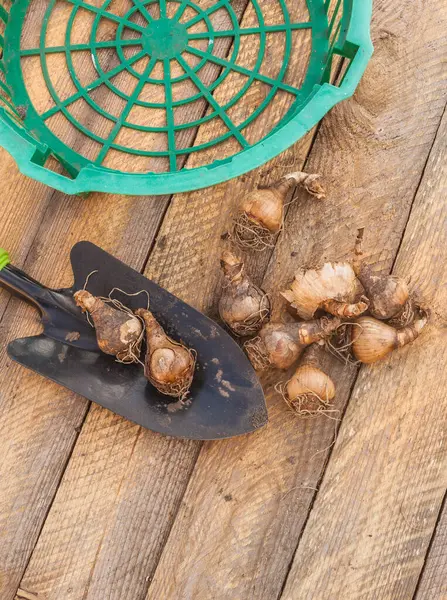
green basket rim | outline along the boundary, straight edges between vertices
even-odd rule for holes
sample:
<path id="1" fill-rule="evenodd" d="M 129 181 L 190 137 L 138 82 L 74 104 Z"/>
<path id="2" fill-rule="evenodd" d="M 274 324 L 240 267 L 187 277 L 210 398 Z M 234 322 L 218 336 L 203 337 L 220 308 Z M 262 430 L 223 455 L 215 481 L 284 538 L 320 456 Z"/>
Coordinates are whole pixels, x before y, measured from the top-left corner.
<path id="1" fill-rule="evenodd" d="M 315 87 L 315 92 L 299 113 L 261 142 L 226 159 L 201 167 L 191 169 L 185 168 L 175 173 L 127 173 L 109 170 L 91 165 L 84 166 L 74 180 L 47 169 L 33 160 L 36 155 L 41 155 L 47 148 L 29 136 L 24 137 L 22 128 L 11 119 L 5 109 L 0 108 L 3 117 L 0 121 L 0 144 L 15 160 L 21 173 L 66 194 L 79 194 L 93 192 L 132 195 L 167 195 L 198 190 L 226 182 L 260 167 L 288 149 L 316 125 L 337 104 L 353 95 L 365 71 L 373 52 L 370 28 L 372 15 L 372 0 L 353 0 L 349 25 L 344 43 L 356 48 L 356 53 L 339 88 L 327 82 Z"/>

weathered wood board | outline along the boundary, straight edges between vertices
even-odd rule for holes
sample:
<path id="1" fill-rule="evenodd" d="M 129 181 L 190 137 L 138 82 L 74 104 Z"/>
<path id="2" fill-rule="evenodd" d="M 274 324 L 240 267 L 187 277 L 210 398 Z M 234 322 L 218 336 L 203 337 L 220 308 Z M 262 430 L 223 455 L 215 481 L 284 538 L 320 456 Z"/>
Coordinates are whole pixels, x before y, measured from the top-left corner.
<path id="1" fill-rule="evenodd" d="M 2 184 L 2 218 L 0 222 L 0 247 L 7 249 L 15 259 L 16 266 L 21 266 L 26 258 L 48 204 L 49 199 L 54 192 L 41 184 L 29 181 L 20 174 L 12 158 L 2 150 L 0 156 L 0 180 Z M 10 294 L 3 289 L 0 289 L 0 318 L 3 313 L 10 299 Z"/>
<path id="2" fill-rule="evenodd" d="M 442 599 L 447 598 L 447 579 L 446 575 L 447 571 L 447 513 L 444 502 L 444 508 L 441 515 L 433 536 L 431 547 L 427 556 L 415 596 L 415 600 L 423 600 Z"/>
<path id="3" fill-rule="evenodd" d="M 2 385 L 3 411 L 0 420 L 3 448 L 9 448 L 2 466 L 3 488 L 0 520 L 5 524 L 1 531 L 0 569 L 4 569 L 5 575 L 0 577 L 0 590 L 3 597 L 13 597 L 35 543 L 85 416 L 88 405 L 85 401 L 54 386 L 49 386 L 39 378 L 12 365 L 3 352 L 1 370 L 14 373 L 12 378 L 4 378 Z M 18 176 L 17 180 L 28 191 L 18 210 L 13 203 L 15 197 L 11 194 L 11 202 L 5 210 L 9 237 L 4 240 L 16 263 L 21 267 L 20 252 L 16 250 L 9 213 L 21 216 L 21 211 L 29 211 L 29 220 L 23 220 L 18 230 L 23 246 L 19 250 L 29 257 L 25 264 L 26 270 L 49 285 L 58 286 L 71 284 L 71 275 L 68 261 L 70 246 L 80 239 L 90 239 L 140 270 L 143 266 L 168 202 L 168 198 L 116 198 L 100 194 L 93 195 L 86 201 L 82 198 L 70 198 Z M 38 331 L 36 312 L 14 301 L 4 320 L 8 325 L 4 329 L 5 341 Z M 36 198 L 41 188 L 46 194 L 42 201 L 41 213 L 45 220 L 39 229 L 36 207 L 40 206 Z M 34 261 L 45 255 L 53 257 L 40 271 L 33 269 Z M 61 88 L 66 82 L 65 64 L 55 64 L 53 73 L 60 71 Z M 235 13 L 242 16 L 247 0 L 240 0 L 234 4 Z M 216 68 L 203 71 L 204 82 L 217 77 Z M 60 35 L 67 19 L 61 18 L 61 22 L 56 24 L 53 35 Z M 216 43 L 224 53 L 230 42 L 224 39 Z M 23 401 L 24 416 L 15 402 L 10 402 L 11 397 Z M 12 161 L 8 156 L 3 163 L 6 172 Z M 21 473 L 14 473 L 17 460 L 21 465 Z M 116 419 L 125 430 L 130 425 L 124 421 Z M 203 103 L 194 108 L 200 113 L 205 109 Z M 46 417 L 36 422 L 35 415 L 41 413 Z M 10 178 L 10 188 L 14 189 L 16 178 Z M 80 19 L 88 23 L 88 16 L 85 12 Z M 36 493 L 32 502 L 26 500 L 30 494 Z M 22 537 L 16 536 L 21 525 L 23 529 Z M 30 251 L 31 241 L 35 236 L 36 240 Z M 121 162 L 122 168 L 126 168 L 125 162 Z M 27 40 L 26 47 L 33 41 Z"/>
<path id="4" fill-rule="evenodd" d="M 447 487 L 447 406 L 445 392 L 447 381 L 447 287 L 447 204 L 440 200 L 447 193 L 447 112 L 440 128 L 419 189 L 393 272 L 409 278 L 420 299 L 432 309 L 431 325 L 417 342 L 375 366 L 362 368 L 343 422 L 333 454 L 299 546 L 282 598 L 288 600 L 309 598 L 330 599 L 334 597 L 397 600 L 412 598 L 424 563 L 425 557 Z M 443 598 L 433 593 L 432 599 Z"/>
<path id="5" fill-rule="evenodd" d="M 70 589 L 69 598 L 85 597 L 94 599 L 100 591 L 121 599 L 125 593 L 132 599 L 150 584 L 146 580 L 155 569 L 159 556 L 185 488 L 199 448 L 198 444 L 168 441 L 149 432 L 141 432 L 137 429 L 131 430 L 125 422 L 120 427 L 126 427 L 130 437 L 118 437 L 118 441 L 109 450 L 112 454 L 115 467 L 122 475 L 114 474 L 119 481 L 119 494 L 111 492 L 109 482 L 104 480 L 104 472 L 98 465 L 98 437 L 101 431 L 109 427 L 111 415 L 99 408 L 94 408 L 87 419 L 78 444 L 75 449 L 68 469 L 20 588 L 34 591 L 54 598 Z M 94 523 L 90 522 L 90 502 L 79 500 L 79 490 L 85 478 L 92 474 L 99 479 L 94 482 L 90 479 L 84 493 L 96 493 L 95 501 L 102 509 L 94 514 Z M 129 541 L 133 549 L 132 553 L 124 556 L 115 551 L 129 535 L 129 525 L 136 522 L 131 528 L 134 534 Z M 171 464 L 174 475 L 159 480 L 160 487 L 154 488 L 154 481 L 165 468 L 163 464 Z M 301 165 L 311 142 L 311 135 L 293 152 L 301 152 Z M 145 577 L 136 578 L 129 582 L 126 573 L 130 569 L 146 573 Z M 90 533 L 88 544 L 76 531 L 78 522 L 82 532 L 86 527 Z M 79 520 L 75 523 L 66 510 L 70 511 L 74 502 Z M 175 278 L 170 282 L 162 282 L 169 289 L 175 292 Z M 157 275 L 151 272 L 153 261 L 151 257 L 147 274 L 157 280 Z M 291 153 L 278 160 L 291 162 Z M 118 460 L 121 447 L 123 443 L 122 461 Z M 136 447 L 129 457 L 131 443 Z M 141 506 L 142 510 L 135 512 L 135 505 Z M 72 522 L 73 528 L 67 528 L 67 522 Z M 142 462 L 142 456 L 151 458 Z M 250 14 L 244 19 L 253 19 Z"/>
<path id="6" fill-rule="evenodd" d="M 325 120 L 308 161 L 307 170 L 325 172 L 330 192 L 329 201 L 321 206 L 301 202 L 291 207 L 284 234 L 280 239 L 265 280 L 267 292 L 283 286 L 300 264 L 313 264 L 324 259 L 351 257 L 357 227 L 367 225 L 370 260 L 379 270 L 389 270 L 395 258 L 413 199 L 445 105 L 445 90 L 440 94 L 439 80 L 443 78 L 440 57 L 445 52 L 444 23 L 437 30 L 430 11 L 421 14 L 420 7 L 403 2 L 390 8 L 388 3 L 376 3 L 375 31 L 376 55 L 354 99 L 340 106 Z M 271 599 L 279 595 L 310 507 L 321 477 L 334 435 L 334 421 L 294 422 L 270 385 L 269 398 L 270 424 L 267 429 L 247 439 L 205 445 L 203 449 L 148 594 L 148 599 L 169 598 L 217 597 L 222 598 L 247 597 Z M 342 412 L 354 378 L 334 363 L 330 370 L 339 386 L 338 407 Z M 428 20 L 422 28 L 428 35 L 415 43 L 411 24 L 416 17 Z M 220 247 L 217 240 L 208 238 L 201 257 L 211 265 L 210 252 L 217 256 Z M 169 253 L 161 252 L 156 264 L 179 269 L 174 249 Z M 428 58 L 421 50 L 434 38 L 438 40 L 438 50 Z M 202 287 L 208 307 L 213 305 L 215 283 L 214 279 L 208 290 Z M 174 200 L 169 212 L 185 210 L 181 201 Z M 200 254 L 188 259 L 185 265 L 200 260 Z M 415 89 L 425 94 L 414 103 Z M 181 294 L 187 293 L 186 277 L 182 283 Z M 437 117 L 428 119 L 422 115 L 433 115 L 435 104 Z M 169 231 L 166 219 L 161 231 Z M 205 212 L 204 204 L 197 199 L 198 206 Z M 404 10 L 408 21 L 400 19 Z M 173 229 L 179 220 L 171 219 Z"/>
<path id="7" fill-rule="evenodd" d="M 142 430 L 96 406 L 88 412 L 88 403 L 10 364 L 3 353 L 0 357 L 1 396 L 0 449 L 4 462 L 0 467 L 0 591 L 2 600 L 13 598 L 19 584 L 23 594 L 51 600 L 137 599 L 158 598 L 252 598 L 270 600 L 280 594 L 327 461 L 337 422 L 297 423 L 286 410 L 267 379 L 271 425 L 264 431 L 240 440 L 204 445 L 198 458 L 200 444 L 169 440 Z M 322 127 L 307 168 L 324 171 L 331 194 L 326 206 L 314 206 L 302 193 L 288 215 L 288 233 L 282 237 L 269 266 L 270 255 L 246 257 L 253 277 L 264 284 L 269 291 L 291 278 L 294 269 L 302 263 L 349 256 L 357 227 L 370 224 L 367 242 L 373 264 L 386 271 L 392 267 L 406 221 L 447 98 L 441 61 L 446 49 L 445 31 L 447 16 L 442 1 L 432 0 L 424 4 L 401 0 L 391 7 L 385 0 L 376 2 L 375 30 L 376 56 L 355 98 L 333 112 Z M 238 198 L 248 189 L 302 166 L 313 139 L 310 135 L 297 146 L 257 172 L 211 190 L 175 197 L 158 232 L 169 200 L 126 199 L 96 195 L 86 201 L 55 194 L 35 213 L 34 184 L 23 179 L 29 200 L 22 244 L 18 237 L 22 228 L 6 228 L 25 261 L 27 271 L 51 285 L 70 284 L 68 249 L 81 238 L 92 240 L 138 269 L 144 265 L 154 237 L 158 236 L 145 273 L 199 308 L 214 315 L 221 280 L 216 268 L 222 246 L 221 234 L 227 230 Z M 5 339 L 32 333 L 35 313 L 13 300 L 2 322 Z M 355 374 L 328 360 L 329 369 L 339 383 L 338 409 L 344 410 Z M 414 22 L 418 23 L 419 36 L 414 36 Z M 157 564 L 167 541 L 158 570 Z"/>
<path id="8" fill-rule="evenodd" d="M 40 331 L 36 311 L 15 298 L 9 304 L 3 318 L 2 347 L 0 361 L 0 402 L 1 406 L 0 419 L 1 484 L 0 505 L 0 594 L 2 598 L 13 598 L 70 455 L 89 403 L 13 364 L 6 356 L 6 343 L 12 339 Z M 55 286 L 70 285 L 72 278 L 69 262 L 69 251 L 74 242 L 84 238 L 95 241 L 109 251 L 137 266 L 144 263 L 147 251 L 146 241 L 150 235 L 154 236 L 164 208 L 163 200 L 148 203 L 143 199 L 100 197 L 93 195 L 88 199 L 67 197 L 58 193 L 53 195 L 24 265 L 26 271 L 46 284 Z"/>

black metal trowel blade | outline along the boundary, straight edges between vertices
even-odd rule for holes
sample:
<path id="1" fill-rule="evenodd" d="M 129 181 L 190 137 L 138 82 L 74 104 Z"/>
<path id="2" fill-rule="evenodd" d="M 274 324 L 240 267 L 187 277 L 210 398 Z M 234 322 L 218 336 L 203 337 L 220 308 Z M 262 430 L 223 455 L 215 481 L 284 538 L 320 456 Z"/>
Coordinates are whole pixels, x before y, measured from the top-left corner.
<path id="1" fill-rule="evenodd" d="M 7 267 L 0 272 L 0 282 L 36 303 L 43 313 L 44 333 L 40 336 L 13 341 L 7 349 L 11 358 L 55 382 L 148 429 L 175 437 L 205 440 L 227 438 L 255 431 L 267 423 L 267 414 L 263 391 L 252 366 L 235 341 L 214 322 L 132 269 L 89 242 L 81 242 L 74 247 L 71 254 L 75 282 L 73 288 L 68 290 L 48 290 L 13 267 Z M 96 296 L 107 296 L 114 287 L 130 294 L 144 290 L 149 293 L 151 309 L 169 335 L 197 351 L 197 367 L 188 405 L 174 402 L 157 392 L 147 381 L 140 365 L 125 366 L 99 351 L 93 330 L 73 301 L 73 293 L 84 286 L 87 276 L 94 271 L 98 271 L 89 279 L 88 290 Z M 132 309 L 146 306 L 148 297 L 144 293 L 134 297 L 122 296 L 118 292 L 113 295 Z"/>

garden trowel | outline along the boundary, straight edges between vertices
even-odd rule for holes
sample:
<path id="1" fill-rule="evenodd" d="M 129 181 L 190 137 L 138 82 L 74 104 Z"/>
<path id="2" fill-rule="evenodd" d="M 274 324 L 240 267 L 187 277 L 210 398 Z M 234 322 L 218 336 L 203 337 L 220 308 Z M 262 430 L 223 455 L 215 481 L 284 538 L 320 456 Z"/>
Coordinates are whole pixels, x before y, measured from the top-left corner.
<path id="1" fill-rule="evenodd" d="M 148 429 L 174 437 L 205 440 L 227 438 L 252 432 L 267 424 L 267 413 L 263 391 L 252 366 L 236 342 L 217 324 L 154 283 L 91 243 L 81 242 L 72 247 L 71 258 L 74 275 L 74 286 L 68 289 L 53 290 L 43 286 L 9 263 L 8 255 L 0 250 L 0 284 L 36 305 L 41 311 L 44 330 L 41 335 L 12 341 L 8 347 L 10 357 L 24 366 L 108 409 Z M 151 310 L 169 335 L 197 351 L 197 367 L 188 402 L 177 402 L 159 393 L 145 378 L 141 364 L 124 365 L 99 350 L 94 330 L 73 300 L 73 293 L 85 287 L 86 282 L 91 293 L 96 296 L 107 297 L 114 287 L 122 291 L 114 293 L 114 297 L 133 310 L 146 307 L 148 298 L 146 293 L 128 296 L 144 290 L 148 292 Z"/>

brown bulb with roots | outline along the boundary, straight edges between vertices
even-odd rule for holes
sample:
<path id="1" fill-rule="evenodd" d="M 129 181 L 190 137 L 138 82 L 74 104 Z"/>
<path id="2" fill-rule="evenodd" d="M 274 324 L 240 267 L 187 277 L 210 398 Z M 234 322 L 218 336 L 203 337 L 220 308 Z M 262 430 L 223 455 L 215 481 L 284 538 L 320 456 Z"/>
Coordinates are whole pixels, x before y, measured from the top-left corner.
<path id="1" fill-rule="evenodd" d="M 246 274 L 244 264 L 239 257 L 227 250 L 222 253 L 221 262 L 221 267 L 226 280 L 219 303 L 219 313 L 222 320 L 237 336 L 242 337 L 253 335 L 257 333 L 270 317 L 271 306 L 268 296 L 260 288 L 253 284 Z"/>
<path id="2" fill-rule="evenodd" d="M 145 322 L 147 350 L 145 360 L 145 376 L 156 389 L 165 395 L 181 399 L 185 399 L 191 387 L 195 370 L 196 358 L 195 353 L 185 346 L 172 340 L 166 333 L 150 311 L 145 309 L 138 309 L 135 314 Z"/>
<path id="3" fill-rule="evenodd" d="M 250 360 L 257 371 L 262 371 L 271 367 L 283 370 L 287 370 L 299 359 L 305 348 L 313 343 L 328 338 L 340 325 L 342 321 L 338 318 L 323 317 L 323 318 L 307 322 L 291 323 L 270 323 L 264 326 L 257 337 L 247 342 L 244 347 Z"/>
<path id="4" fill-rule="evenodd" d="M 414 313 L 416 308 L 411 298 L 407 283 L 402 278 L 391 275 L 378 273 L 374 273 L 369 265 L 364 262 L 364 257 L 362 245 L 364 234 L 364 229 L 360 229 L 358 235 L 356 243 L 356 257 L 354 263 L 354 269 L 358 278 L 362 284 L 368 297 L 370 302 L 369 311 L 372 316 L 380 320 L 388 320 L 393 319 L 397 326 L 404 326 L 410 324 L 414 317 Z"/>
<path id="5" fill-rule="evenodd" d="M 94 296 L 85 289 L 74 293 L 74 299 L 77 305 L 91 316 L 95 329 L 98 345 L 102 352 L 109 355 L 116 356 L 119 361 L 127 363 L 137 362 L 140 354 L 144 330 L 141 321 L 130 311 L 121 310 L 110 305 L 102 299 Z"/>
<path id="6" fill-rule="evenodd" d="M 307 192 L 318 200 L 326 199 L 326 192 L 320 183 L 321 175 L 313 175 L 301 172 L 297 172 L 287 175 L 270 187 L 257 189 L 246 195 L 241 202 L 238 215 L 234 222 L 234 239 L 242 247 L 261 251 L 274 246 L 275 237 L 281 230 L 283 226 L 285 213 L 285 204 L 289 191 L 294 187 L 298 185 L 304 188 Z"/>
<path id="7" fill-rule="evenodd" d="M 299 365 L 294 374 L 284 387 L 282 391 L 284 399 L 292 410 L 299 416 L 305 418 L 309 418 L 318 416 L 322 414 L 328 415 L 335 411 L 330 408 L 336 392 L 335 384 L 323 369 L 322 362 L 323 349 L 316 344 L 312 344 L 304 353 Z"/>

